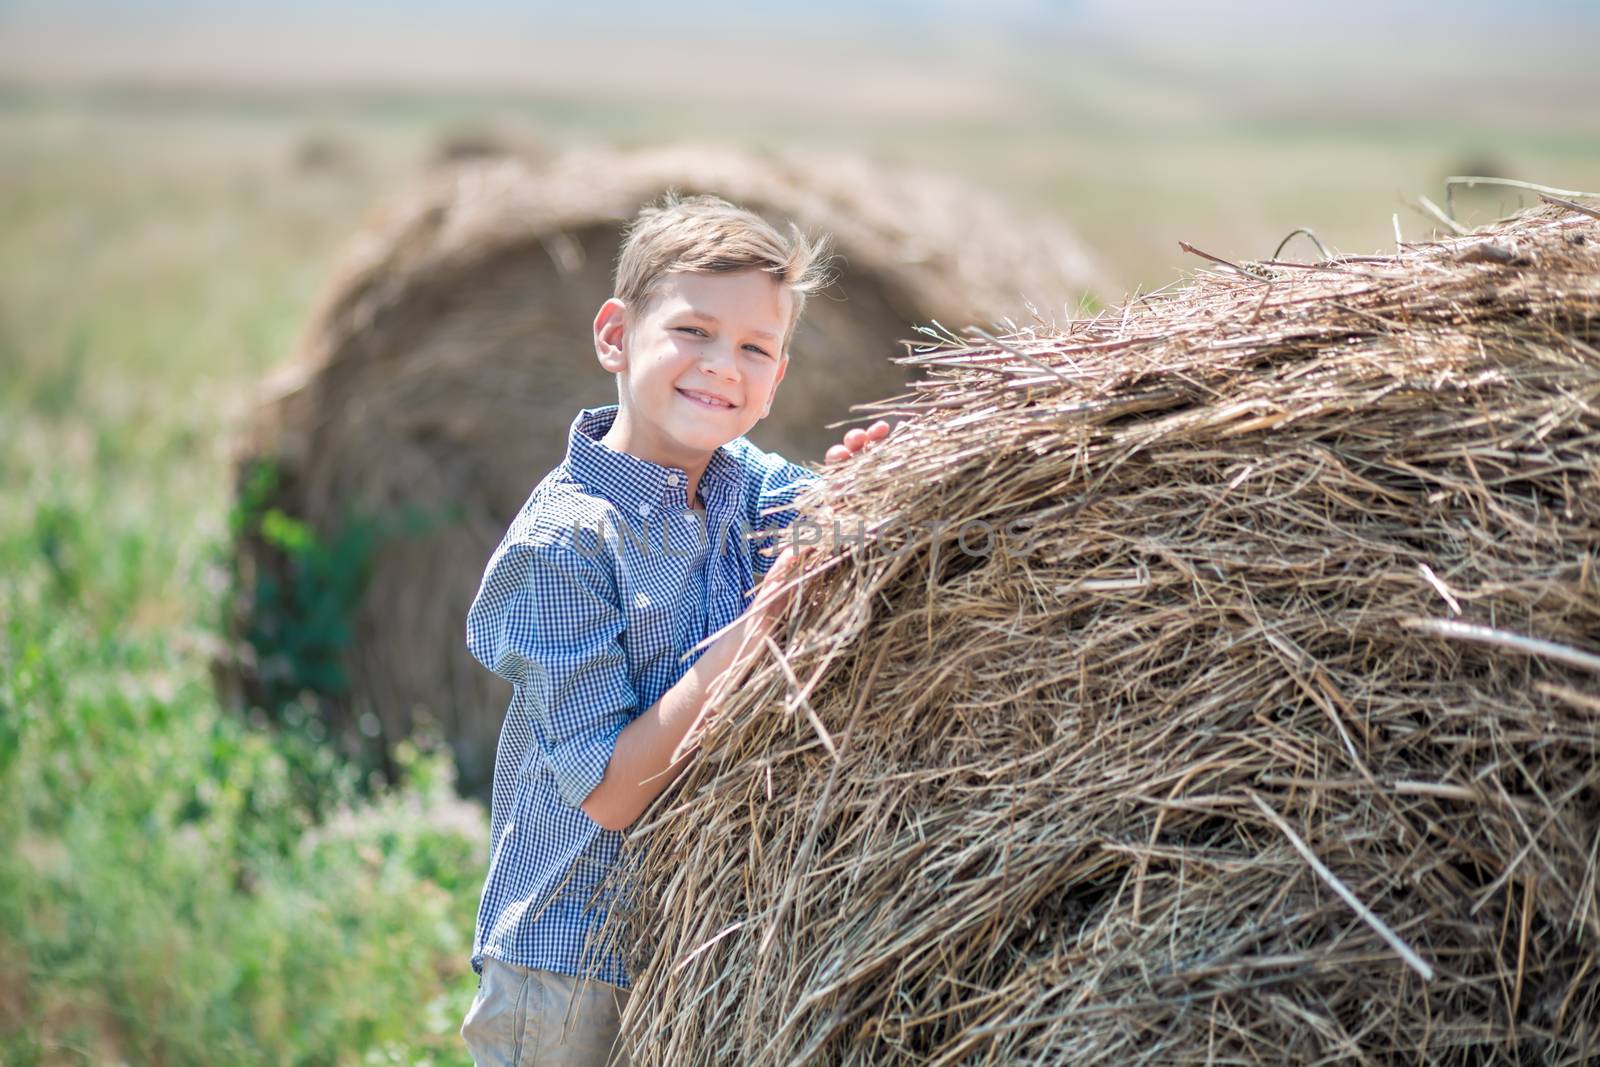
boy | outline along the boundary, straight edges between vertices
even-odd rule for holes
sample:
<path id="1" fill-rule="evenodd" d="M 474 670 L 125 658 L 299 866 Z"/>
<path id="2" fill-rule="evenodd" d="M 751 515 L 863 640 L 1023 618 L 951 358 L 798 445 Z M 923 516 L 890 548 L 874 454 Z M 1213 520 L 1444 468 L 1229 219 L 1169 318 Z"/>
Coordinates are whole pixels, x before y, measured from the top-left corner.
<path id="1" fill-rule="evenodd" d="M 489 867 L 477 921 L 472 962 L 481 984 L 460 1031 L 478 1064 L 604 1064 L 611 1057 L 630 983 L 616 946 L 589 951 L 606 912 L 595 891 L 618 857 L 623 833 L 687 764 L 672 753 L 701 716 L 710 692 L 738 685 L 787 599 L 775 591 L 797 562 L 790 548 L 777 557 L 747 539 L 752 530 L 772 536 L 795 519 L 785 507 L 815 474 L 747 442 L 743 435 L 768 413 L 787 367 L 789 343 L 808 295 L 826 285 L 821 255 L 828 239 L 810 244 L 792 224 L 787 238 L 754 214 L 716 197 L 668 194 L 631 223 L 618 259 L 615 291 L 593 320 L 596 351 L 602 367 L 616 375 L 619 403 L 580 411 L 569 429 L 567 457 L 536 486 L 489 562 L 467 620 L 467 645 L 477 660 L 515 685 L 498 748 L 492 799 Z M 830 461 L 842 460 L 888 433 L 880 421 L 828 451 Z"/>

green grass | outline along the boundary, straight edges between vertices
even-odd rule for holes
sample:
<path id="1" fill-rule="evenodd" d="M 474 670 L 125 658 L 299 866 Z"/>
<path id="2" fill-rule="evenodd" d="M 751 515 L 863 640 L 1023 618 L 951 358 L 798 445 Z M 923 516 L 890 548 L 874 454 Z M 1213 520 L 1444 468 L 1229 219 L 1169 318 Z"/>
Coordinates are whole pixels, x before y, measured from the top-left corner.
<path id="1" fill-rule="evenodd" d="M 453 799 L 449 762 L 436 752 L 408 751 L 409 785 L 369 800 L 327 751 L 264 730 L 218 707 L 207 672 L 222 528 L 206 515 L 226 511 L 215 476 L 182 477 L 198 431 L 177 421 L 158 429 L 110 418 L 89 430 L 31 413 L 29 391 L 12 387 L 0 401 L 3 422 L 29 431 L 0 440 L 8 503 L 0 535 L 0 788 L 0 973 L 0 1061 L 10 1064 L 61 1062 L 210 1063 L 465 1062 L 455 1032 L 475 985 L 465 963 L 484 858 L 482 809 Z M 319 796 L 300 787 L 310 766 Z M 315 825 L 315 809 L 339 813 Z"/>
<path id="2" fill-rule="evenodd" d="M 477 984 L 467 965 L 488 829 L 482 807 L 455 800 L 448 758 L 411 745 L 406 786 L 372 792 L 324 749 L 218 706 L 209 675 L 227 572 L 228 432 L 250 383 L 290 348 L 329 253 L 356 208 L 339 189 L 314 191 L 242 180 L 237 172 L 150 165 L 131 154 L 108 166 L 87 158 L 102 150 L 61 129 L 33 128 L 7 139 L 0 243 L 0 427 L 0 811 L 0 1063 L 207 1064 L 468 1063 L 457 1030 Z"/>

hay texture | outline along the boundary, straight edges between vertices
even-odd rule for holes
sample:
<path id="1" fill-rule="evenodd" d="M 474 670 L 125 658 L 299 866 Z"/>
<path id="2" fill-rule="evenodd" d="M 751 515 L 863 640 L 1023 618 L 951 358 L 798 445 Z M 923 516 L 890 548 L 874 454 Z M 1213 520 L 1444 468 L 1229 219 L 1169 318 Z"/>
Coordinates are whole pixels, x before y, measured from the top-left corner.
<path id="1" fill-rule="evenodd" d="M 492 549 L 536 482 L 564 457 L 567 428 L 580 407 L 616 402 L 615 383 L 594 358 L 591 320 L 609 295 L 623 224 L 667 189 L 718 194 L 786 226 L 833 235 L 840 285 L 811 299 L 792 343 L 790 366 L 772 413 L 749 437 L 800 462 L 820 460 L 855 402 L 877 399 L 904 388 L 905 370 L 891 362 L 918 322 L 972 322 L 980 311 L 1023 312 L 1026 297 L 1077 298 L 1096 284 L 1096 268 L 1071 235 L 1036 221 L 1022 221 L 971 190 L 938 178 L 878 170 L 857 159 L 808 155 L 758 156 L 702 145 L 652 149 L 573 151 L 538 166 L 514 157 L 447 164 L 380 209 L 349 247 L 321 299 L 292 364 L 269 384 L 240 449 L 241 486 L 258 460 L 270 460 L 282 473 L 269 502 L 335 544 L 351 510 L 397 518 L 368 559 L 368 579 L 347 620 L 348 652 L 340 657 L 349 695 L 324 696 L 323 710 L 345 750 L 387 752 L 413 731 L 423 708 L 456 749 L 463 788 L 486 796 L 508 689 L 464 650 L 463 619 Z M 250 533 L 237 548 L 247 591 L 268 582 L 280 602 L 339 614 L 275 548 Z M 243 659 L 221 666 L 222 683 L 256 703 L 287 670 L 285 663 Z M 269 618 L 247 597 L 237 610 L 236 631 L 307 629 L 300 617 Z M 357 564 L 335 566 L 342 582 Z"/>
<path id="2" fill-rule="evenodd" d="M 907 365 L 932 372 L 883 446 L 835 470 L 800 506 L 809 516 L 829 507 L 845 538 L 825 540 L 764 663 L 717 707 L 696 761 L 630 832 L 637 907 L 609 911 L 635 944 L 626 1034 L 637 1064 L 1594 1062 L 1600 1039 L 1600 221 L 1548 207 L 1460 240 L 1405 246 L 1398 255 L 1210 267 L 1183 286 L 1061 328 L 1038 322 L 990 343 L 927 345 Z"/>

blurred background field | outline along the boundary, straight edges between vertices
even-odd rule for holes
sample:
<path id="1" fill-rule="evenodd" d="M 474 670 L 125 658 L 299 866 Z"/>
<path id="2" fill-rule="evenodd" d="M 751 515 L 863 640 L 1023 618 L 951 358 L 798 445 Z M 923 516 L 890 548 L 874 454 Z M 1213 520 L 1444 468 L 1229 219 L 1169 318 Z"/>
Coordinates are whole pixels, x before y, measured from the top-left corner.
<path id="1" fill-rule="evenodd" d="M 455 799 L 448 757 L 426 736 L 405 749 L 403 782 L 363 782 L 319 745 L 314 716 L 289 733 L 217 701 L 207 672 L 230 579 L 226 547 L 234 512 L 225 445 L 256 383 L 291 351 L 333 256 L 377 199 L 411 180 L 446 141 L 507 140 L 549 153 L 577 143 L 652 144 L 688 137 L 749 147 L 830 148 L 956 176 L 1075 229 L 1107 268 L 1108 292 L 1039 294 L 1059 316 L 1173 282 L 1185 267 L 1179 239 L 1227 258 L 1263 258 L 1298 225 L 1345 253 L 1392 248 L 1396 213 L 1406 240 L 1427 239 L 1434 225 L 1403 203 L 1420 193 L 1442 200 L 1445 175 L 1489 172 L 1571 189 L 1600 190 L 1600 74 L 1587 51 L 1600 22 L 1581 4 L 1531 4 L 1513 20 L 1491 5 L 1432 5 L 1403 18 L 1364 1 L 1312 16 L 1272 4 L 1003 4 L 979 14 L 955 4 L 818 5 L 777 18 L 732 5 L 615 5 L 583 14 L 478 2 L 443 15 L 429 5 L 136 5 L 93 3 L 0 6 L 0 733 L 0 1063 L 465 1063 L 456 1029 L 476 987 L 467 962 L 488 834 L 482 805 Z M 1484 221 L 1519 205 L 1504 188 L 1459 200 L 1465 221 Z"/>

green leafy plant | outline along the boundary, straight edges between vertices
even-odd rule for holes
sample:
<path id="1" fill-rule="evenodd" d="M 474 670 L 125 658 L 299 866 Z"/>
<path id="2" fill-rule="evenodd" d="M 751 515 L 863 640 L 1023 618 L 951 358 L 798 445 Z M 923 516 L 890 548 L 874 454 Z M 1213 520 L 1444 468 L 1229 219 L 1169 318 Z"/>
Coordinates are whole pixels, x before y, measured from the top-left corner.
<path id="1" fill-rule="evenodd" d="M 286 749 L 308 795 L 316 798 L 330 794 L 333 768 L 324 749 L 330 735 L 329 712 L 352 696 L 345 664 L 353 637 L 351 620 L 369 583 L 374 555 L 390 540 L 423 536 L 438 525 L 456 519 L 454 508 L 432 513 L 413 507 L 380 514 L 353 508 L 345 511 L 331 536 L 322 536 L 310 523 L 285 511 L 277 502 L 283 473 L 274 461 L 259 458 L 246 465 L 228 520 L 235 547 L 252 540 L 258 547 L 254 567 L 247 573 L 236 554 L 228 561 L 233 611 L 243 607 L 243 640 L 250 646 L 255 664 L 251 701 L 287 734 Z M 384 759 L 366 749 L 339 753 L 359 765 L 358 783 L 364 789 Z"/>
<path id="2" fill-rule="evenodd" d="M 236 592 L 248 598 L 246 639 L 254 650 L 263 708 L 276 719 L 305 689 L 317 694 L 341 696 L 349 690 L 342 661 L 351 639 L 350 618 L 368 581 L 371 558 L 384 531 L 382 523 L 367 514 L 351 512 L 331 540 L 320 539 L 311 525 L 271 503 L 280 482 L 280 469 L 269 461 L 255 461 L 248 466 L 241 492 L 229 515 L 236 541 L 254 537 L 271 555 L 258 564 L 251 589 L 238 588 L 243 579 L 236 559 L 232 571 Z"/>

